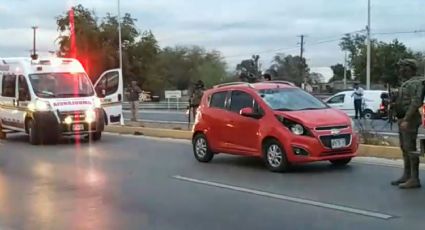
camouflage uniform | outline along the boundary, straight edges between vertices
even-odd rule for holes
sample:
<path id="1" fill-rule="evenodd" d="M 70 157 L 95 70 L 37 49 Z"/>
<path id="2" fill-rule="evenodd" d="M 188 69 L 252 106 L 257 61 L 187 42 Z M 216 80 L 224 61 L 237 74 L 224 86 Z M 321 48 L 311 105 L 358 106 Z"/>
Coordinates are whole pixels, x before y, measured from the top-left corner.
<path id="1" fill-rule="evenodd" d="M 192 110 L 192 114 L 194 118 L 195 117 L 197 109 L 199 106 L 201 102 L 202 97 L 204 92 L 204 85 L 202 81 L 198 81 L 198 82 L 192 92 L 190 100 L 190 106 Z"/>
<path id="2" fill-rule="evenodd" d="M 418 134 L 418 129 L 422 122 L 419 110 L 423 103 L 424 84 L 425 78 L 423 77 L 412 77 L 401 85 L 397 98 L 394 105 L 394 111 L 398 119 L 399 135 L 400 146 L 403 153 L 404 167 L 404 171 L 401 178 L 392 182 L 392 185 L 398 186 L 401 188 L 416 188 L 420 187 L 419 172 L 419 157 L 409 153 L 417 151 L 417 146 L 416 142 Z M 407 128 L 402 128 L 401 126 L 402 122 L 407 122 Z"/>

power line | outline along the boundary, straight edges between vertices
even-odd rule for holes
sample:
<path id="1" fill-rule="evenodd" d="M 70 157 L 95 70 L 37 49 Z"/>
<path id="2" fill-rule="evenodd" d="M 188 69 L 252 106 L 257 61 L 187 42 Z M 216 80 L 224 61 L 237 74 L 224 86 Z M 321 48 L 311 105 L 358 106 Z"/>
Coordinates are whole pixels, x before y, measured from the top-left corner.
<path id="1" fill-rule="evenodd" d="M 309 43 L 305 41 L 304 40 L 304 44 L 306 44 L 310 46 L 322 44 L 332 42 L 338 41 L 342 38 L 340 37 L 348 34 L 352 34 L 359 33 L 366 31 L 363 28 L 362 30 L 358 30 L 345 33 L 342 33 L 337 35 L 319 38 L 317 42 Z M 274 49 L 263 50 L 261 51 L 243 54 L 239 54 L 227 56 L 224 56 L 224 58 L 229 59 L 235 58 L 244 57 L 252 55 L 252 53 L 261 54 L 276 52 L 289 51 L 299 49 L 300 47 L 298 44 L 297 46 L 293 46 L 289 47 Z"/>
<path id="2" fill-rule="evenodd" d="M 372 35 L 387 35 L 402 34 L 408 34 L 421 33 L 425 33 L 425 30 L 416 30 L 412 31 L 406 31 L 390 32 L 384 32 L 372 33 Z"/>

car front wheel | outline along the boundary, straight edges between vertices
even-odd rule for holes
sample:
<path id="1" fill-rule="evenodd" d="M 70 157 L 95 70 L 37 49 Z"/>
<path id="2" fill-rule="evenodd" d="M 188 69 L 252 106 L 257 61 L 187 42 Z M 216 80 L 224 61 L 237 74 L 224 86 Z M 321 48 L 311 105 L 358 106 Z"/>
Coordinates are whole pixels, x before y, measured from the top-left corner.
<path id="1" fill-rule="evenodd" d="M 263 152 L 264 150 L 264 160 L 266 164 L 270 171 L 275 172 L 283 172 L 288 170 L 290 166 L 285 151 L 277 140 L 268 140 L 264 145 Z"/>
<path id="2" fill-rule="evenodd" d="M 193 139 L 193 150 L 195 158 L 200 162 L 209 162 L 213 159 L 214 155 L 214 154 L 210 149 L 205 135 L 203 134 L 197 134 Z"/>

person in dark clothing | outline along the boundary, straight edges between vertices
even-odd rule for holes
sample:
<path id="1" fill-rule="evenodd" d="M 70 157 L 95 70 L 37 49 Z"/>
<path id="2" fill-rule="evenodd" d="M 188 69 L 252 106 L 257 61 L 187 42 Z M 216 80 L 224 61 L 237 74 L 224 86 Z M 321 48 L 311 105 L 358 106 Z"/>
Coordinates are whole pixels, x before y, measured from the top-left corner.
<path id="1" fill-rule="evenodd" d="M 139 96 L 142 91 L 139 86 L 138 86 L 136 81 L 132 81 L 131 84 L 130 88 L 129 86 L 129 91 L 130 95 L 129 96 L 129 100 L 131 104 L 131 108 L 132 116 L 131 120 L 133 121 L 137 121 L 137 116 L 139 105 Z"/>
<path id="2" fill-rule="evenodd" d="M 355 115 L 355 119 L 362 118 L 363 116 L 362 110 L 363 98 L 363 89 L 358 85 L 360 84 L 356 83 L 354 85 L 354 91 L 352 95 L 353 98 L 354 96 L 354 103 Z"/>
<path id="3" fill-rule="evenodd" d="M 267 81 L 271 81 L 272 79 L 271 75 L 267 73 L 266 72 L 263 76 L 264 80 Z"/>
<path id="4" fill-rule="evenodd" d="M 204 91 L 205 90 L 203 81 L 201 80 L 199 80 L 195 85 L 192 91 L 190 99 L 190 107 L 192 111 L 193 118 L 195 118 L 197 109 L 199 107 Z M 190 114 L 189 115 L 190 117 Z"/>

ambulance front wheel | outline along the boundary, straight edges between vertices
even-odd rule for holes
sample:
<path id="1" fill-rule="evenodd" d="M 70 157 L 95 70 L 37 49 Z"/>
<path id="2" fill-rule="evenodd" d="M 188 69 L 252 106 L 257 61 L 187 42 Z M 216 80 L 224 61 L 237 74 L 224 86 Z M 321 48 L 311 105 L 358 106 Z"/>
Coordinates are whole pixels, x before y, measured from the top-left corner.
<path id="1" fill-rule="evenodd" d="M 29 120 L 28 123 L 28 130 L 29 140 L 30 144 L 35 145 L 39 145 L 40 143 L 40 134 L 38 130 L 36 129 L 35 122 L 33 120 Z"/>
<path id="2" fill-rule="evenodd" d="M 92 133 L 91 136 L 91 140 L 95 141 L 99 141 L 100 140 L 102 136 L 102 132 L 99 131 L 99 132 Z"/>

